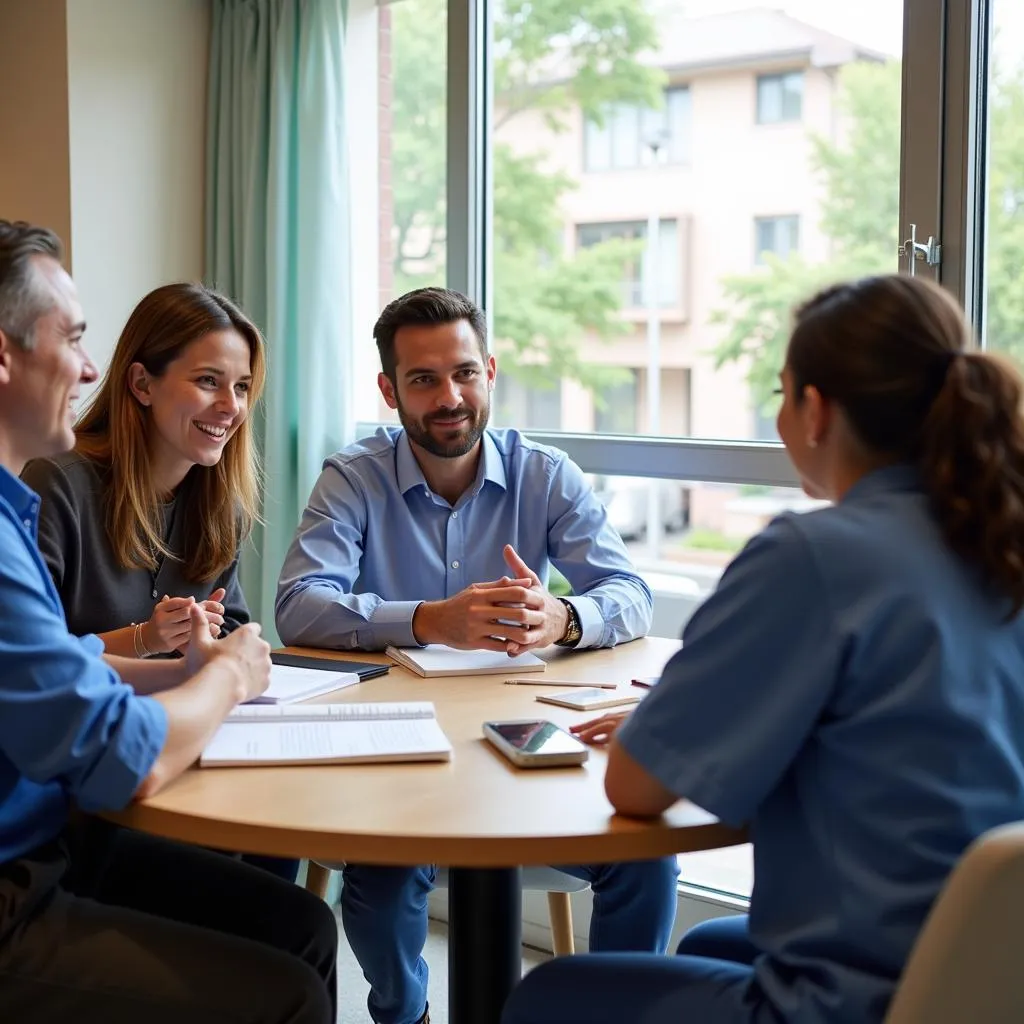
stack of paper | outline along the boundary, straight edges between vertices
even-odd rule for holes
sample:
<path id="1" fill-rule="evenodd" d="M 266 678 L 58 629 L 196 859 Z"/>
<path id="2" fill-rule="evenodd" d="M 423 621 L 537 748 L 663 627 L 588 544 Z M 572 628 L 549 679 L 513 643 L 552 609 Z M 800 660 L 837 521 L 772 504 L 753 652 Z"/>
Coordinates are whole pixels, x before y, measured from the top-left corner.
<path id="1" fill-rule="evenodd" d="M 511 673 L 546 670 L 546 663 L 530 652 L 512 657 L 504 653 L 480 650 L 461 650 L 438 644 L 431 644 L 424 647 L 400 648 L 389 646 L 384 652 L 400 665 L 424 677 Z"/>
<path id="2" fill-rule="evenodd" d="M 270 683 L 266 691 L 249 703 L 262 704 L 288 704 L 309 699 L 359 683 L 361 677 L 354 672 L 326 671 L 307 668 L 272 664 L 270 675 Z"/>
<path id="3" fill-rule="evenodd" d="M 235 709 L 209 742 L 200 759 L 202 766 L 251 766 L 418 761 L 448 761 L 451 755 L 451 746 L 436 719 L 433 703 L 428 702 L 397 702 L 294 706 L 246 705 Z"/>

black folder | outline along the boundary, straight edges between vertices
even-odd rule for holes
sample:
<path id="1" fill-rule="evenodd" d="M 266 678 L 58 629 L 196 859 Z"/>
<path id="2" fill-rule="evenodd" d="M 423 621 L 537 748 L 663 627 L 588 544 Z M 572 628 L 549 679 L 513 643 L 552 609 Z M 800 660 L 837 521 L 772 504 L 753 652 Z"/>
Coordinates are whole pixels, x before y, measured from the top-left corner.
<path id="1" fill-rule="evenodd" d="M 279 665 L 323 670 L 335 672 L 350 672 L 357 673 L 362 681 L 383 675 L 389 672 L 390 664 L 369 663 L 337 658 L 329 658 L 274 652 L 271 655 L 272 662 Z"/>

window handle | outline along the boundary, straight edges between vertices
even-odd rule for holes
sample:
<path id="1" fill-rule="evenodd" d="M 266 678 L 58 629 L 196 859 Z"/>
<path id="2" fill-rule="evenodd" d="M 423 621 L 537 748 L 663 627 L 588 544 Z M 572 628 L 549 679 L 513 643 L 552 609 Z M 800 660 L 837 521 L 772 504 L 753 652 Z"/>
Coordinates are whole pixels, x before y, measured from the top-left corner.
<path id="1" fill-rule="evenodd" d="M 900 259 L 908 259 L 907 273 L 911 276 L 915 276 L 916 266 L 916 261 L 923 261 L 929 266 L 940 266 L 942 245 L 931 234 L 925 242 L 918 242 L 916 224 L 911 223 L 910 228 L 910 236 L 899 245 L 898 252 Z"/>

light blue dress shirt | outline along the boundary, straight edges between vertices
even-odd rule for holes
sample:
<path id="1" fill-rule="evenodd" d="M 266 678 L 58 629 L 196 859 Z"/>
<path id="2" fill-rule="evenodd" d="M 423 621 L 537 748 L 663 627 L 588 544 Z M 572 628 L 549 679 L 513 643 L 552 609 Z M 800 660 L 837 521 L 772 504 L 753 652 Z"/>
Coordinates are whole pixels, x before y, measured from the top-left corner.
<path id="1" fill-rule="evenodd" d="M 103 644 L 94 634 L 76 639 L 67 630 L 59 597 L 36 544 L 40 498 L 0 465 L 0 751 L 0 863 L 8 862 L 55 838 L 65 826 L 70 798 L 87 811 L 125 807 L 163 749 L 167 730 L 166 714 L 158 701 L 137 696 L 102 659 Z"/>
<path id="2" fill-rule="evenodd" d="M 761 951 L 754 982 L 789 1024 L 862 1024 L 880 1022 L 915 938 L 946 877 L 968 844 L 989 828 L 1024 817 L 1024 616 L 1007 621 L 1007 604 L 982 586 L 974 570 L 952 554 L 942 537 L 914 468 L 897 465 L 859 480 L 837 507 L 776 520 L 743 550 L 684 630 L 684 648 L 667 664 L 660 682 L 619 732 L 620 742 L 633 758 L 664 785 L 731 823 L 751 823 L 756 880 L 750 910 L 750 935 Z"/>
<path id="3" fill-rule="evenodd" d="M 450 598 L 471 584 L 497 579 L 510 573 L 501 550 L 509 542 L 546 584 L 552 563 L 568 579 L 582 627 L 581 647 L 609 646 L 647 634 L 653 609 L 650 590 L 633 568 L 621 540 L 579 468 L 560 450 L 532 443 L 514 430 L 487 430 L 482 439 L 482 455 L 474 484 L 453 505 L 429 489 L 403 429 L 390 427 L 326 459 L 279 577 L 275 624 L 284 643 L 340 648 L 380 649 L 387 645 L 416 646 L 411 620 L 419 602 Z"/>

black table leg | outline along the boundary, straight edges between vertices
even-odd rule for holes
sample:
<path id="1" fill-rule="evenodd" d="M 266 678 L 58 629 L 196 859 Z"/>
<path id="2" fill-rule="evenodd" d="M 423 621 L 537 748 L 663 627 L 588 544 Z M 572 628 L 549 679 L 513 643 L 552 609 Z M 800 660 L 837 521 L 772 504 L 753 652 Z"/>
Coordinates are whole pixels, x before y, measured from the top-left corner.
<path id="1" fill-rule="evenodd" d="M 449 876 L 449 1024 L 498 1024 L 506 999 L 521 977 L 521 868 L 451 868 Z"/>

